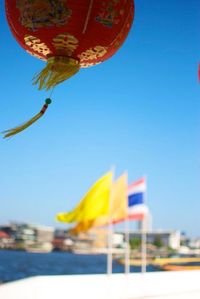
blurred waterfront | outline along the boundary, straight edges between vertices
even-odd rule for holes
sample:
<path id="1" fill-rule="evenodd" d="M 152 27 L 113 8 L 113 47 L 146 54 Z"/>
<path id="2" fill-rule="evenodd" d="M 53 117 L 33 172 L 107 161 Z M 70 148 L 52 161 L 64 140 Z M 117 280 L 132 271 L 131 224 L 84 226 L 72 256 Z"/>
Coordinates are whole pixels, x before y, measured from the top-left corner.
<path id="1" fill-rule="evenodd" d="M 43 275 L 52 275 L 87 274 L 101 274 L 106 273 L 106 269 L 107 255 L 82 255 L 64 252 L 41 253 L 31 253 L 22 251 L 18 251 L 0 250 L 0 282 L 3 283 L 17 280 L 34 276 Z M 124 267 L 113 260 L 113 273 L 124 273 Z M 140 272 L 142 268 L 138 267 L 131 267 L 131 272 Z M 146 271 L 156 271 L 156 269 L 152 266 L 148 266 Z"/>

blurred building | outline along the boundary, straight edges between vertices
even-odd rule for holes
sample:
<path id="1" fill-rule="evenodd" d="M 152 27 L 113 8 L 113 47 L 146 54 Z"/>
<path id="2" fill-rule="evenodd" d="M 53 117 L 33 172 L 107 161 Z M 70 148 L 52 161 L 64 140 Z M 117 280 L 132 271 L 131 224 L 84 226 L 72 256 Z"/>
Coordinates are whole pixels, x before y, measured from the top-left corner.
<path id="1" fill-rule="evenodd" d="M 155 230 L 153 231 L 149 231 L 146 233 L 147 239 L 147 243 L 150 244 L 155 244 L 159 242 L 161 246 L 170 248 L 176 250 L 178 250 L 180 247 L 181 239 L 181 235 L 180 231 L 176 230 L 177 231 L 167 231 Z M 135 238 L 139 238 L 140 240 L 142 236 L 142 232 L 140 231 L 133 231 L 135 232 L 130 232 L 130 239 Z"/>
<path id="2" fill-rule="evenodd" d="M 196 249 L 200 249 L 200 238 L 195 239 L 191 240 L 189 244 L 190 248 Z"/>
<path id="3" fill-rule="evenodd" d="M 35 229 L 35 237 L 36 237 L 35 241 L 38 243 L 44 243 L 48 242 L 52 243 L 52 242 L 54 238 L 54 233 L 55 229 L 51 227 L 40 226 L 36 226 Z"/>
<path id="4" fill-rule="evenodd" d="M 17 243 L 23 242 L 24 243 L 34 242 L 35 240 L 35 231 L 34 227 L 28 224 L 24 223 L 17 223 L 13 222 L 8 225 L 2 226 L 1 225 L 1 230 L 3 230 L 5 232 Z"/>
<path id="5" fill-rule="evenodd" d="M 74 244 L 74 237 L 69 234 L 67 230 L 60 229 L 56 229 L 54 232 L 54 238 L 52 243 L 54 248 L 54 250 L 59 251 L 72 251 Z"/>
<path id="6" fill-rule="evenodd" d="M 9 249 L 13 248 L 14 241 L 13 240 L 10 235 L 5 232 L 0 230 L 0 248 L 5 249 Z"/>

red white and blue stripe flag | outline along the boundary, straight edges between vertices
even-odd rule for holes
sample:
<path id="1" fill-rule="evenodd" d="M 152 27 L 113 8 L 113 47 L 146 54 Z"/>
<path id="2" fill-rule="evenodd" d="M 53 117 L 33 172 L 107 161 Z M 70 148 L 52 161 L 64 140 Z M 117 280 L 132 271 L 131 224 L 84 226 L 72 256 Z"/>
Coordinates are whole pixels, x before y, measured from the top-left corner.
<path id="1" fill-rule="evenodd" d="M 146 204 L 145 203 L 146 181 L 145 178 L 143 178 L 139 180 L 135 182 L 134 182 L 128 186 L 128 219 L 133 220 L 143 220 L 148 213 L 148 208 Z"/>

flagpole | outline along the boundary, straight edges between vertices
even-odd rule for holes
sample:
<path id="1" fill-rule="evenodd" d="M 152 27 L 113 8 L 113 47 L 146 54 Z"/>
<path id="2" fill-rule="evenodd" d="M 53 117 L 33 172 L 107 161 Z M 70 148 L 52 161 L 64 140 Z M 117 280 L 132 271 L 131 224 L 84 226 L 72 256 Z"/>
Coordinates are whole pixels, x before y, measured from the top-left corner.
<path id="1" fill-rule="evenodd" d="M 147 261 L 146 262 L 147 254 L 147 245 L 146 247 L 147 240 L 146 223 L 146 214 L 144 214 L 144 217 L 142 221 L 142 228 L 141 235 L 142 233 L 141 248 L 141 252 L 142 268 L 142 273 L 146 273 Z M 144 204 L 146 201 L 146 193 L 147 193 L 145 189 L 144 198 Z M 144 176 L 145 182 L 146 185 L 146 176 Z"/>
<path id="2" fill-rule="evenodd" d="M 127 218 L 125 222 L 125 244 L 126 242 L 125 249 L 125 274 L 129 274 L 130 272 L 130 244 L 129 246 L 130 240 L 130 232 L 129 234 L 130 229 L 130 225 L 129 225 L 130 223 L 128 217 Z"/>
<path id="3" fill-rule="evenodd" d="M 147 264 L 146 259 L 146 243 L 147 239 L 146 232 L 146 225 L 145 225 L 146 223 L 145 218 L 146 220 L 146 215 L 142 221 L 142 254 L 141 252 L 142 258 L 142 273 L 146 273 L 146 268 Z"/>
<path id="4" fill-rule="evenodd" d="M 130 272 L 130 244 L 129 246 L 130 240 L 130 223 L 128 215 L 128 192 L 127 194 L 127 201 L 126 210 L 127 208 L 125 223 L 125 274 L 129 274 Z M 127 179 L 127 186 L 128 184 L 128 174 L 126 171 Z"/>
<path id="5" fill-rule="evenodd" d="M 112 275 L 112 258 L 113 240 L 113 229 L 112 218 L 111 211 L 112 207 L 113 193 L 113 186 L 115 173 L 115 169 L 114 165 L 111 169 L 112 175 L 112 179 L 110 192 L 109 205 L 109 211 L 108 220 L 109 224 L 108 229 L 108 240 L 107 257 L 107 275 Z"/>

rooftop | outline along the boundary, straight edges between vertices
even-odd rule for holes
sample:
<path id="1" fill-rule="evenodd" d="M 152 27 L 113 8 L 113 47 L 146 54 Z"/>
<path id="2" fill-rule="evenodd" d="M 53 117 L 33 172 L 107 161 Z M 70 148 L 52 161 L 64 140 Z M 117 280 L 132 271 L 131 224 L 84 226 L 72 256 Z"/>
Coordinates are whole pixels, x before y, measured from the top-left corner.
<path id="1" fill-rule="evenodd" d="M 200 271 L 183 271 L 173 272 L 153 272 L 144 274 L 138 273 L 127 275 L 123 274 L 107 275 L 80 275 L 58 276 L 47 276 L 31 278 L 15 282 L 10 283 L 0 286 L 0 298 L 5 299 L 40 299 L 49 298 L 47 299 L 63 298 L 63 294 L 65 294 L 66 298 L 81 299 L 142 299 L 193 299 L 200 299 L 200 288 L 199 281 Z"/>

